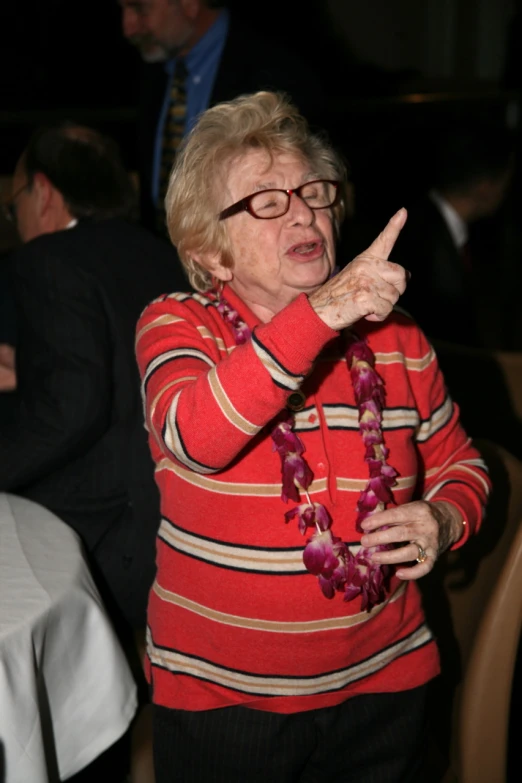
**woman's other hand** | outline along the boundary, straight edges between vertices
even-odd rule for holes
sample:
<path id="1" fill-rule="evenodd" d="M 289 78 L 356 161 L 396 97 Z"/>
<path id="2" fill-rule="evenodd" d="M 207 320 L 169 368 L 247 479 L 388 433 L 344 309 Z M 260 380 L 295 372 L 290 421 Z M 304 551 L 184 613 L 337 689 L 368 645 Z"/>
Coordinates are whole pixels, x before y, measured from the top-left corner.
<path id="1" fill-rule="evenodd" d="M 365 252 L 360 254 L 335 276 L 330 279 L 309 297 L 310 303 L 320 318 L 332 329 L 340 330 L 351 326 L 362 318 L 372 321 L 383 321 L 390 313 L 401 294 L 405 291 L 407 280 L 407 273 L 404 268 L 387 260 L 389 255 L 407 219 L 407 212 L 403 207 L 390 220 L 384 229 Z"/>
<path id="2" fill-rule="evenodd" d="M 405 580 L 417 579 L 427 574 L 433 567 L 439 555 L 446 550 L 461 537 L 464 524 L 462 517 L 456 507 L 445 501 L 432 502 L 422 501 L 415 501 L 374 514 L 363 521 L 362 526 L 365 532 L 361 540 L 362 545 L 367 548 L 385 544 L 399 545 L 389 550 L 372 553 L 372 562 L 400 566 L 395 573 L 398 577 Z M 408 567 L 401 566 L 408 563 Z"/>

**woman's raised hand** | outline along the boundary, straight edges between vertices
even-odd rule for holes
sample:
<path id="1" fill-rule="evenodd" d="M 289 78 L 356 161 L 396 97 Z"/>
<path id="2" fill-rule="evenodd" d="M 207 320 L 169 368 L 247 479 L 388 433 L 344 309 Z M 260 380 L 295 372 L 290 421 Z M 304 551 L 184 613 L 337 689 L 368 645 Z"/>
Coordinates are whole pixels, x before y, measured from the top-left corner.
<path id="1" fill-rule="evenodd" d="M 403 207 L 389 221 L 384 229 L 367 249 L 360 254 L 335 276 L 330 279 L 309 297 L 310 304 L 322 320 L 333 329 L 338 330 L 349 327 L 363 318 L 372 321 L 382 321 L 388 316 L 399 297 L 405 291 L 408 274 L 404 268 L 388 260 L 389 255 L 407 219 L 407 212 Z"/>

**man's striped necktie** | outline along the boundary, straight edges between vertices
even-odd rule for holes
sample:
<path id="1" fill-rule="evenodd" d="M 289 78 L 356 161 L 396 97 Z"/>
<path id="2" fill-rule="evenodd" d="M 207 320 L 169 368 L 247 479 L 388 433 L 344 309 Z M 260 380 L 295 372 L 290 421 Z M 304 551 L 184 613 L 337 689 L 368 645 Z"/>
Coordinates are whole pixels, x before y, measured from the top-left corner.
<path id="1" fill-rule="evenodd" d="M 183 138 L 186 123 L 187 109 L 186 88 L 187 70 L 183 59 L 178 58 L 172 80 L 169 100 L 169 104 L 164 126 L 161 157 L 159 187 L 157 209 L 157 227 L 160 233 L 167 233 L 165 222 L 165 211 L 164 202 L 168 187 L 170 175 L 175 159 L 176 152 Z"/>

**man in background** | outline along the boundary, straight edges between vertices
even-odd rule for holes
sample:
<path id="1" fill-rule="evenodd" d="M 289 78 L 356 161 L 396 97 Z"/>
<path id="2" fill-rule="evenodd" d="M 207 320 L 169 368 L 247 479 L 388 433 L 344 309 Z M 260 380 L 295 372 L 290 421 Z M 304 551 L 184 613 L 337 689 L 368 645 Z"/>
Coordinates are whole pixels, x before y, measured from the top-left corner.
<path id="1" fill-rule="evenodd" d="M 314 40 L 309 40 L 300 47 L 300 56 L 295 53 L 299 43 L 294 41 L 294 48 L 287 48 L 241 22 L 220 3 L 209 0 L 120 0 L 123 34 L 139 52 L 144 63 L 139 106 L 139 143 L 142 219 L 145 225 L 165 234 L 163 204 L 170 172 L 179 143 L 193 125 L 197 116 L 211 105 L 262 89 L 272 89 L 286 91 L 311 122 L 324 124 L 323 94 L 317 70 L 307 63 L 314 63 Z"/>
<path id="2" fill-rule="evenodd" d="M 23 245 L 11 255 L 17 330 L 16 355 L 17 391 L 0 397 L 1 407 L 9 396 L 9 417 L 0 417 L 0 488 L 39 502 L 72 527 L 82 537 L 95 580 L 123 643 L 132 629 L 144 630 L 147 595 L 154 576 L 154 538 L 159 519 L 158 497 L 143 422 L 138 374 L 134 354 L 135 323 L 146 303 L 164 292 L 187 287 L 173 249 L 127 219 L 135 207 L 135 194 L 113 141 L 87 128 L 67 124 L 36 131 L 16 166 L 8 212 L 13 213 Z"/>
<path id="3" fill-rule="evenodd" d="M 508 130 L 474 126 L 470 128 L 453 128 L 440 134 L 425 165 L 431 168 L 431 189 L 407 202 L 408 221 L 393 251 L 393 260 L 407 268 L 412 274 L 406 293 L 401 299 L 401 306 L 410 312 L 430 338 L 476 348 L 487 347 L 488 339 L 505 316 L 495 281 L 499 281 L 502 268 L 501 247 L 484 249 L 470 241 L 473 228 L 500 208 L 505 197 L 513 166 L 513 142 Z"/>
<path id="4" fill-rule="evenodd" d="M 431 190 L 407 202 L 408 221 L 391 254 L 392 260 L 406 267 L 412 275 L 400 305 L 412 315 L 434 344 L 450 393 L 461 409 L 461 420 L 470 436 L 491 439 L 522 459 L 522 424 L 515 410 L 503 372 L 494 353 L 504 349 L 515 329 L 518 312 L 520 269 L 515 270 L 500 236 L 487 232 L 488 223 L 504 204 L 514 164 L 512 135 L 507 129 L 476 124 L 470 127 L 452 128 L 440 134 L 425 164 L 431 168 Z"/>

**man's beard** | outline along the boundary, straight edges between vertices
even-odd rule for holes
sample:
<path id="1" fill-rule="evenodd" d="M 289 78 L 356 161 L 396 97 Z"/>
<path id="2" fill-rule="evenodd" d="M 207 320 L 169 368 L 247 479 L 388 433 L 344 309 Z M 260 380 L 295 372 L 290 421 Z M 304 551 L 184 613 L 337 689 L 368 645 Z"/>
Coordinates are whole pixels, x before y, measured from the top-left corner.
<path id="1" fill-rule="evenodd" d="M 150 64 L 164 62 L 174 56 L 160 43 L 148 37 L 139 37 L 137 36 L 129 40 L 131 44 L 139 51 L 140 55 L 145 62 Z"/>
<path id="2" fill-rule="evenodd" d="M 182 42 L 170 45 L 160 42 L 152 36 L 136 36 L 128 40 L 139 52 L 144 62 L 151 64 L 165 62 L 178 56 L 185 47 L 192 34 L 192 28 L 187 33 Z"/>

